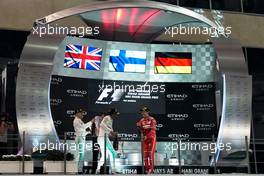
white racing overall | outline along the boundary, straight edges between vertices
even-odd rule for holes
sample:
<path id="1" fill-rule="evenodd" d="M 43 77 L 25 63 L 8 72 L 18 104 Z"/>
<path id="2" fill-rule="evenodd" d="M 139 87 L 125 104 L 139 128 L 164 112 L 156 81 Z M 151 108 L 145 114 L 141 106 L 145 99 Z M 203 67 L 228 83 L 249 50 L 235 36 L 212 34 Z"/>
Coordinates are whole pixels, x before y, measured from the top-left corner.
<path id="1" fill-rule="evenodd" d="M 113 146 L 109 138 L 110 131 L 111 132 L 113 132 L 113 126 L 112 128 L 113 123 L 113 119 L 108 115 L 104 117 L 100 125 L 98 139 L 98 143 L 100 147 L 101 152 L 101 156 L 100 160 L 98 164 L 97 170 L 98 172 L 105 162 L 105 141 L 106 143 L 106 158 L 109 157 L 112 171 L 115 171 L 115 159 L 117 154 L 113 147 Z M 106 138 L 105 137 L 106 134 Z M 106 139 L 106 141 L 104 140 Z"/>
<path id="2" fill-rule="evenodd" d="M 74 118 L 73 124 L 75 132 L 75 142 L 77 146 L 75 147 L 77 148 L 76 153 L 76 160 L 78 163 L 78 171 L 81 172 L 82 172 L 84 159 L 85 151 L 85 140 L 86 136 L 89 132 L 86 131 L 87 128 L 91 128 L 92 122 L 84 123 L 80 118 L 76 117 Z"/>

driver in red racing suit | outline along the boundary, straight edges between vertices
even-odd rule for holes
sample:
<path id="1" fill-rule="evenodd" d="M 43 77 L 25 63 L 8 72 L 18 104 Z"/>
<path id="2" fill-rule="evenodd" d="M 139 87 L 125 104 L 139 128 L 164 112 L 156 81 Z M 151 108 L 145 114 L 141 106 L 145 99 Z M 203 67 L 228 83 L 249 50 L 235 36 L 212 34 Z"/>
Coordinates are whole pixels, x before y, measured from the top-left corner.
<path id="1" fill-rule="evenodd" d="M 154 165 L 154 155 L 156 147 L 156 120 L 152 117 L 149 115 L 150 111 L 149 108 L 145 107 L 144 107 L 140 109 L 140 113 L 141 113 L 143 117 L 139 122 L 138 120 L 137 125 L 140 129 L 143 134 L 143 142 L 144 158 L 145 172 L 149 174 L 152 173 L 153 173 Z"/>

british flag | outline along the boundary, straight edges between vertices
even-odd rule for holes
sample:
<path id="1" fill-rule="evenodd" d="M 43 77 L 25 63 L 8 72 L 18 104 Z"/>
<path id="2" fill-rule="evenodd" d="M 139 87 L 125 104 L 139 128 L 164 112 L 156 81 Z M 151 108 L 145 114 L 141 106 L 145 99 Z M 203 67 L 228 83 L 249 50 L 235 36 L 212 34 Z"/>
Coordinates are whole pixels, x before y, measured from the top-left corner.
<path id="1" fill-rule="evenodd" d="M 102 55 L 102 48 L 93 47 L 89 46 L 85 46 L 79 45 L 67 44 L 65 52 L 64 67 L 70 68 L 74 68 L 90 70 L 100 70 L 101 61 Z"/>

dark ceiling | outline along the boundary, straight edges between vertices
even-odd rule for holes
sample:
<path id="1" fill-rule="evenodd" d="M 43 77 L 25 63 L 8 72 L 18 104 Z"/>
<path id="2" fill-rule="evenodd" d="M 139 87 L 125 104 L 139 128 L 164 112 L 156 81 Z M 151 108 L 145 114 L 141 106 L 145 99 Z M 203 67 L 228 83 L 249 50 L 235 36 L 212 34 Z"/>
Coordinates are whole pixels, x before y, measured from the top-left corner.
<path id="1" fill-rule="evenodd" d="M 20 54 L 26 41 L 27 35 L 30 33 L 26 31 L 22 31 L 4 30 L 0 30 L 0 57 L 6 58 L 17 59 L 20 57 Z"/>

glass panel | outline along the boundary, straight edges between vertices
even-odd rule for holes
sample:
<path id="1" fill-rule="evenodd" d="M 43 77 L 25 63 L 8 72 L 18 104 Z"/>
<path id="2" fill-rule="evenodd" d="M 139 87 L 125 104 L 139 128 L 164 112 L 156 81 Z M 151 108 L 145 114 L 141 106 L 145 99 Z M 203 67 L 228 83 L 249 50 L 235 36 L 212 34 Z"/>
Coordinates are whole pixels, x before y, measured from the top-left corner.
<path id="1" fill-rule="evenodd" d="M 220 10 L 235 11 L 241 11 L 241 9 L 240 0 L 212 0 L 212 8 L 215 9 Z"/>
<path id="2" fill-rule="evenodd" d="M 152 0 L 154 1 L 167 3 L 175 5 L 177 5 L 177 0 Z"/>
<path id="3" fill-rule="evenodd" d="M 198 8 L 202 8 L 209 9 L 209 0 L 180 0 L 180 6 L 189 7 Z"/>
<path id="4" fill-rule="evenodd" d="M 244 12 L 251 13 L 253 13 L 264 14 L 264 1 L 262 0 L 243 0 L 243 4 Z"/>
<path id="5" fill-rule="evenodd" d="M 253 78 L 253 86 L 252 84 L 253 90 L 252 109 L 254 132 L 255 138 L 258 140 L 262 139 L 262 142 L 264 142 L 264 135 L 263 131 L 264 125 L 264 108 L 263 110 L 264 102 L 264 76 L 262 75 L 254 75 Z M 263 155 L 264 153 L 262 153 L 262 154 Z M 263 151 L 263 147 L 262 150 Z"/>
<path id="6" fill-rule="evenodd" d="M 260 74 L 264 75 L 264 58 L 263 60 L 264 53 L 264 49 L 251 48 L 247 48 L 248 63 L 249 73 L 254 75 L 255 74 Z"/>

